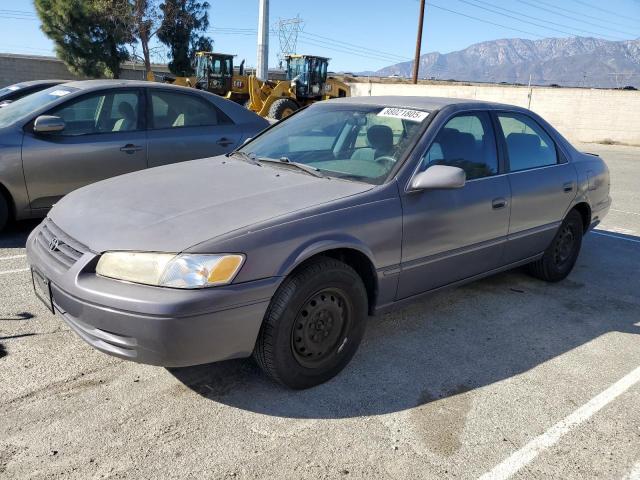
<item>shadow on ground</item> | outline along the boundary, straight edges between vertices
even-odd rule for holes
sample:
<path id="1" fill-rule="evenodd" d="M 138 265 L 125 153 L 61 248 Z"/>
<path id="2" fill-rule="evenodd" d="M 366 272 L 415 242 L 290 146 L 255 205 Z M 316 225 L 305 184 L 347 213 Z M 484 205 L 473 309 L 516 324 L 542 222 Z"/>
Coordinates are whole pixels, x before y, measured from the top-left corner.
<path id="1" fill-rule="evenodd" d="M 456 289 L 438 293 L 404 308 L 370 320 L 364 342 L 349 366 L 332 381 L 313 389 L 297 392 L 287 390 L 269 382 L 251 359 L 169 370 L 177 379 L 204 397 L 239 408 L 274 416 L 304 418 L 341 418 L 383 414 L 407 409 L 494 383 L 524 372 L 610 332 L 640 333 L 640 298 L 637 294 L 640 284 L 640 249 L 637 244 L 609 237 L 590 235 L 585 239 L 583 253 L 572 275 L 560 284 L 548 284 L 532 279 L 520 271 L 509 272 Z"/>

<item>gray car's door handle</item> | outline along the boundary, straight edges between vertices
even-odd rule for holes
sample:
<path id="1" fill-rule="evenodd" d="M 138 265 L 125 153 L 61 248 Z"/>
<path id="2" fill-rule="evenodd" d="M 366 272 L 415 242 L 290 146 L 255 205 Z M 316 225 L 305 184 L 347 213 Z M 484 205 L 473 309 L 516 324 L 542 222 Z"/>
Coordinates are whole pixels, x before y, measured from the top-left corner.
<path id="1" fill-rule="evenodd" d="M 136 145 L 132 144 L 128 144 L 120 148 L 120 152 L 125 152 L 129 154 L 142 150 L 144 148 L 141 146 Z"/>
<path id="2" fill-rule="evenodd" d="M 571 192 L 573 189 L 573 182 L 567 182 L 563 184 L 563 191 L 566 192 Z"/>
<path id="3" fill-rule="evenodd" d="M 223 137 L 224 138 L 220 138 L 216 143 L 221 146 L 226 147 L 234 143 L 234 141 L 230 139 Z"/>
<path id="4" fill-rule="evenodd" d="M 495 209 L 499 209 L 504 208 L 507 204 L 507 202 L 505 198 L 497 198 L 492 201 L 492 208 Z"/>

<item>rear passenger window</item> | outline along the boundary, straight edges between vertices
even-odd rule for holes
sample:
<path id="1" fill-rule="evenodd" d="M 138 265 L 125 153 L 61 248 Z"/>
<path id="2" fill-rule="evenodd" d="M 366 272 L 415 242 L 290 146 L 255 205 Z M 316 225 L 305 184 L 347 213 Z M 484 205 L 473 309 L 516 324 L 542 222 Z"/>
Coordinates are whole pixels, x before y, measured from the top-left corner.
<path id="1" fill-rule="evenodd" d="M 505 138 L 509 162 L 509 168 L 512 172 L 556 164 L 558 159 L 555 145 L 550 136 L 544 131 L 540 125 L 528 116 L 520 114 L 500 113 L 498 117 Z"/>
<path id="2" fill-rule="evenodd" d="M 151 91 L 151 101 L 153 113 L 153 128 L 157 129 L 224 125 L 234 123 L 225 114 L 209 102 L 196 96 L 170 92 L 158 91 Z"/>
<path id="3" fill-rule="evenodd" d="M 423 159 L 422 171 L 432 165 L 445 165 L 459 167 L 465 171 L 467 180 L 487 177 L 498 173 L 498 162 L 495 138 L 489 115 L 484 111 L 471 114 L 462 114 L 451 119 L 440 131 Z"/>

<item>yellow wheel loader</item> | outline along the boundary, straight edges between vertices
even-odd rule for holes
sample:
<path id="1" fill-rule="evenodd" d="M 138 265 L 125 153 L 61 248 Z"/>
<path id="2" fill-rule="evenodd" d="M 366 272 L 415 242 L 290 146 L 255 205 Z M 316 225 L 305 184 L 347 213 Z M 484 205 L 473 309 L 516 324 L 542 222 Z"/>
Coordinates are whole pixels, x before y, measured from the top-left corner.
<path id="1" fill-rule="evenodd" d="M 316 101 L 332 98 L 350 96 L 350 86 L 326 74 L 329 58 L 307 55 L 290 55 L 285 58 L 287 63 L 286 80 L 260 80 L 254 75 L 244 75 L 244 60 L 240 65 L 238 74 L 234 74 L 233 55 L 210 52 L 197 52 L 195 60 L 196 75 L 189 77 L 164 77 L 162 81 L 206 90 L 241 104 L 260 115 L 278 120 L 285 118 L 300 108 Z M 147 80 L 159 80 L 151 74 Z"/>
<path id="2" fill-rule="evenodd" d="M 277 120 L 287 117 L 300 108 L 314 102 L 331 98 L 350 96 L 350 87 L 344 83 L 332 77 L 328 77 L 327 70 L 329 58 L 307 55 L 290 55 L 285 57 L 287 65 L 286 80 L 278 81 L 262 81 L 253 76 L 247 77 L 249 98 L 245 105 L 251 110 L 264 117 L 270 117 Z"/>

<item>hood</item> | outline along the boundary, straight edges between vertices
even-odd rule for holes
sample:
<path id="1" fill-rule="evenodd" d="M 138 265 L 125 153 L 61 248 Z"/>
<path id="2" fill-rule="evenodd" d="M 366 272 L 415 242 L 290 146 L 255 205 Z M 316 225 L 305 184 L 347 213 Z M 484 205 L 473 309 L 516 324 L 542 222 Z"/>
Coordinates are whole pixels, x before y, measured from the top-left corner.
<path id="1" fill-rule="evenodd" d="M 117 177 L 76 190 L 65 197 L 52 209 L 49 216 L 63 231 L 95 252 L 111 250 L 131 250 L 179 252 L 199 243 L 227 233 L 303 209 L 369 190 L 371 185 L 317 177 L 278 167 L 253 165 L 237 159 L 222 157 L 215 157 L 163 166 Z"/>

